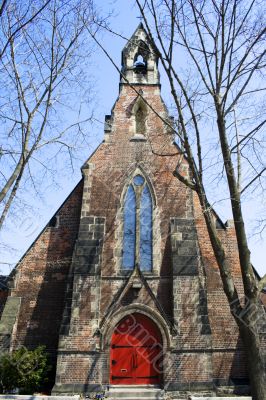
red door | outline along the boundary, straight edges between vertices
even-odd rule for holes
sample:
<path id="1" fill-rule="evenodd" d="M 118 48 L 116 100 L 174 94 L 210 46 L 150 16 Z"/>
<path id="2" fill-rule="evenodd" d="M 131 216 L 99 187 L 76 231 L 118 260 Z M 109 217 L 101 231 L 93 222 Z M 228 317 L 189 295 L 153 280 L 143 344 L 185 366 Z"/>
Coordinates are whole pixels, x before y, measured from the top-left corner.
<path id="1" fill-rule="evenodd" d="M 162 341 L 160 332 L 154 322 L 147 317 L 138 313 L 134 313 L 122 319 L 116 327 L 112 337 L 111 345 L 110 360 L 111 364 L 110 369 L 111 373 L 110 380 L 111 384 L 144 384 L 142 385 L 160 383 L 162 363 Z"/>

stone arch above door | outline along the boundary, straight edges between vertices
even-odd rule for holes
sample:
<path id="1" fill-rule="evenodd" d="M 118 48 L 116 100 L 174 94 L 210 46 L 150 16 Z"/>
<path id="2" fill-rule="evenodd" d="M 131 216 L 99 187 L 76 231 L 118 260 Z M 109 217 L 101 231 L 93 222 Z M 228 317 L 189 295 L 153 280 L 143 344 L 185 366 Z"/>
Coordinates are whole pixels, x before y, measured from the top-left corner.
<path id="1" fill-rule="evenodd" d="M 114 385 L 137 385 L 161 384 L 163 376 L 163 364 L 164 350 L 162 344 L 162 336 L 159 327 L 150 317 L 138 312 L 135 312 L 127 315 L 118 322 L 113 332 L 111 341 L 109 363 L 110 361 L 110 383 Z"/>
<path id="2" fill-rule="evenodd" d="M 142 304 L 136 304 L 135 304 L 124 307 L 113 314 L 104 322 L 101 328 L 101 349 L 108 349 L 111 343 L 112 334 L 114 330 L 117 325 L 122 319 L 128 315 L 135 313 L 139 313 L 144 315 L 151 319 L 158 327 L 160 331 L 162 337 L 162 341 L 164 352 L 170 350 L 172 346 L 172 338 L 170 330 L 163 317 L 156 311 L 150 307 Z"/>

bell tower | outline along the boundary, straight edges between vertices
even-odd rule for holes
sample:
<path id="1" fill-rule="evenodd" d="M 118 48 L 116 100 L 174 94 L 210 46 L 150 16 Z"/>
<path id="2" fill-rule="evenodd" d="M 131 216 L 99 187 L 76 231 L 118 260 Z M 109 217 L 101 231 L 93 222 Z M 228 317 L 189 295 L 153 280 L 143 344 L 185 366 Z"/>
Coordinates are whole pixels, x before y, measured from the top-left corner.
<path id="1" fill-rule="evenodd" d="M 136 30 L 122 51 L 122 65 L 120 83 L 125 84 L 157 85 L 159 85 L 160 81 L 158 67 L 158 57 L 154 47 L 142 23 L 140 23 Z"/>

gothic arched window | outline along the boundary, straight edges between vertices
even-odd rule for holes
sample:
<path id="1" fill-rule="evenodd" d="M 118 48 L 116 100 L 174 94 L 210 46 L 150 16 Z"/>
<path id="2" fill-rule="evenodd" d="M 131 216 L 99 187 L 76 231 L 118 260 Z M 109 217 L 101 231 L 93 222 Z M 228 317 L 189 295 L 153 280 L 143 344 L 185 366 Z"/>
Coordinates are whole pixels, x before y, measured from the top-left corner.
<path id="1" fill-rule="evenodd" d="M 146 113 L 143 107 L 141 105 L 137 110 L 135 115 L 136 133 L 137 134 L 139 134 L 144 135 L 146 132 Z"/>
<path id="2" fill-rule="evenodd" d="M 123 259 L 122 264 L 124 269 L 133 269 L 137 263 L 142 271 L 152 271 L 152 217 L 153 203 L 151 194 L 147 183 L 143 176 L 138 174 L 134 178 L 127 191 L 124 202 L 124 217 L 123 240 Z"/>
<path id="3" fill-rule="evenodd" d="M 135 263 L 135 256 L 136 234 L 136 198 L 134 190 L 132 185 L 130 185 L 127 192 L 125 199 L 124 208 L 124 228 L 123 249 L 124 247 L 123 256 L 123 265 L 126 269 L 130 269 L 134 267 Z"/>

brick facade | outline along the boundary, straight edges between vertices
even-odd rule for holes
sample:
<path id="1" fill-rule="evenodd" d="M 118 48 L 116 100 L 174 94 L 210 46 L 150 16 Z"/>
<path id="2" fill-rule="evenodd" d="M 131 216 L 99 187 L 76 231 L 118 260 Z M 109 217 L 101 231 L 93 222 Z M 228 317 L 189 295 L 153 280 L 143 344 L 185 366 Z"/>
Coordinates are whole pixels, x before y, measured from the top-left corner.
<path id="1" fill-rule="evenodd" d="M 150 53 L 146 75 L 134 76 L 134 62 L 138 40 L 148 40 L 141 25 L 123 52 L 125 77 L 134 84 L 133 88 L 122 78 L 120 84 L 120 92 L 111 114 L 107 116 L 104 140 L 82 168 L 83 179 L 58 211 L 59 220 L 58 227 L 46 227 L 19 263 L 12 277 L 9 299 L 17 299 L 13 328 L 4 332 L 2 323 L 1 337 L 10 337 L 9 343 L 12 349 L 22 344 L 31 347 L 44 343 L 57 365 L 54 393 L 70 393 L 91 392 L 109 384 L 110 364 L 109 360 L 111 335 L 117 323 L 126 315 L 138 312 L 148 316 L 157 324 L 162 334 L 164 358 L 164 369 L 162 385 L 169 392 L 185 391 L 193 389 L 198 392 L 212 390 L 216 387 L 247 383 L 247 374 L 243 348 L 240 342 L 237 327 L 232 317 L 224 294 L 217 264 L 214 257 L 198 199 L 187 187 L 172 175 L 176 165 L 180 161 L 184 175 L 188 174 L 188 167 L 173 140 L 170 124 L 171 120 L 161 97 L 156 57 Z M 132 271 L 124 271 L 122 264 L 123 238 L 123 207 L 126 190 L 136 173 L 144 176 L 152 193 L 153 207 L 153 267 L 151 272 L 143 272 L 136 268 Z M 225 245 L 232 264 L 232 270 L 241 291 L 240 270 L 234 228 L 223 224 L 217 219 L 220 236 Z M 146 111 L 145 132 L 141 135 L 136 130 L 134 110 L 142 100 L 142 96 L 158 115 L 147 106 Z M 167 126 L 158 116 L 170 122 Z"/>

